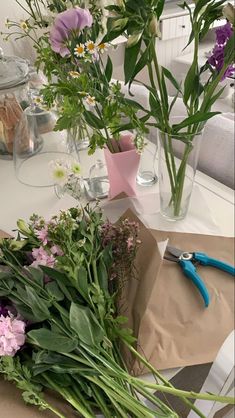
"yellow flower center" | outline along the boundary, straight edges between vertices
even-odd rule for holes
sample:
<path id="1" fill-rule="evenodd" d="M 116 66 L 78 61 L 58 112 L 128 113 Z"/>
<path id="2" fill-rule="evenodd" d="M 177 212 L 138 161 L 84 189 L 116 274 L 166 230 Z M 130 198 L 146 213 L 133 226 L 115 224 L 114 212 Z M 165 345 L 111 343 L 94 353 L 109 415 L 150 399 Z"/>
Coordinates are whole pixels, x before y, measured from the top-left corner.
<path id="1" fill-rule="evenodd" d="M 82 54 L 84 51 L 84 47 L 82 46 L 78 46 L 77 45 L 76 50 L 78 54 Z"/>
<path id="2" fill-rule="evenodd" d="M 92 51 L 96 48 L 95 47 L 94 43 L 90 43 L 87 45 L 87 49 L 90 51 Z"/>
<path id="3" fill-rule="evenodd" d="M 101 43 L 98 47 L 100 50 L 104 50 L 106 46 L 106 44 L 105 43 Z"/>

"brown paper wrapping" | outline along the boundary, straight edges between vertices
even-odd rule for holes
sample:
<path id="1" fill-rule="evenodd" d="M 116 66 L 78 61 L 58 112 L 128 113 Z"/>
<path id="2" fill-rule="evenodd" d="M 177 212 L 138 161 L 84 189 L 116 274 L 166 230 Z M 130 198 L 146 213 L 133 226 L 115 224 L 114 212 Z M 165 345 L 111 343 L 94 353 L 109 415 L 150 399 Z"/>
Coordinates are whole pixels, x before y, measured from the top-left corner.
<path id="1" fill-rule="evenodd" d="M 143 355 L 159 370 L 163 369 L 208 363 L 213 361 L 222 344 L 234 327 L 234 277 L 213 267 L 198 266 L 197 271 L 207 286 L 211 299 L 209 307 L 205 309 L 203 300 L 195 286 L 183 274 L 180 266 L 176 263 L 161 259 L 156 243 L 169 239 L 169 244 L 186 251 L 204 252 L 213 257 L 234 264 L 234 239 L 225 237 L 148 230 L 132 212 L 128 211 L 123 215 L 139 222 L 140 226 L 140 238 L 142 242 L 137 259 L 137 266 L 139 273 L 139 280 L 130 280 L 125 289 L 126 299 L 122 313 L 127 315 L 129 319 L 129 324 L 138 340 L 138 351 Z M 135 375 L 146 373 L 147 370 L 128 357 L 128 365 Z"/>

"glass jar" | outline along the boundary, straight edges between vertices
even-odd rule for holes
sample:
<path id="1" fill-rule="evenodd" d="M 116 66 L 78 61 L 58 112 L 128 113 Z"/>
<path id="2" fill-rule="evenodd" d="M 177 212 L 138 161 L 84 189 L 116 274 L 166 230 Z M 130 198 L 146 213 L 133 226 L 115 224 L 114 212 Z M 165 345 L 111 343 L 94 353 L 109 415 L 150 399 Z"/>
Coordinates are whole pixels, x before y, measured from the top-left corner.
<path id="1" fill-rule="evenodd" d="M 28 93 L 28 88 L 29 68 L 26 61 L 16 56 L 4 56 L 1 47 L 0 50 L 0 158 L 5 159 L 12 159 L 13 153 L 13 147 L 16 127 L 22 115 L 23 111 L 29 104 Z"/>

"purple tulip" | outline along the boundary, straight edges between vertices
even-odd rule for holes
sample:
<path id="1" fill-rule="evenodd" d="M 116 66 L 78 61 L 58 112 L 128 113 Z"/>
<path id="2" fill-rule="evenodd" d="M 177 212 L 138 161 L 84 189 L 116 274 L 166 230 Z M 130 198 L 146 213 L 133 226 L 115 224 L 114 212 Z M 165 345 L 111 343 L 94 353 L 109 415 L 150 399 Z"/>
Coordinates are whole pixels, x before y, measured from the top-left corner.
<path id="1" fill-rule="evenodd" d="M 69 9 L 59 14 L 56 18 L 53 26 L 50 33 L 50 41 L 52 49 L 63 57 L 71 54 L 67 46 L 67 41 L 71 38 L 71 34 L 77 36 L 81 30 L 82 30 L 86 27 L 91 27 L 93 22 L 93 18 L 88 9 L 85 9 L 78 7 Z"/>

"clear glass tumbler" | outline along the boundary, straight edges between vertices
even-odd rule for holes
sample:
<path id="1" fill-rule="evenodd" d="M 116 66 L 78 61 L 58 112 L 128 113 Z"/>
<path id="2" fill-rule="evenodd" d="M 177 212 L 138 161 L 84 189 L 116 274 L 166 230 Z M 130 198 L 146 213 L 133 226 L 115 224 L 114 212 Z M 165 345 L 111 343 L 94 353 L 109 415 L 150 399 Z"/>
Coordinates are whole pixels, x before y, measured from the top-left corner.
<path id="1" fill-rule="evenodd" d="M 13 153 L 16 176 L 20 182 L 28 186 L 41 187 L 46 187 L 53 186 L 55 182 L 50 171 L 50 162 L 58 160 L 67 160 L 77 158 L 73 154 L 67 138 L 67 133 L 64 131 L 60 132 L 54 131 L 56 120 L 56 115 L 52 112 L 43 109 L 34 104 L 24 110 L 17 127 Z"/>

